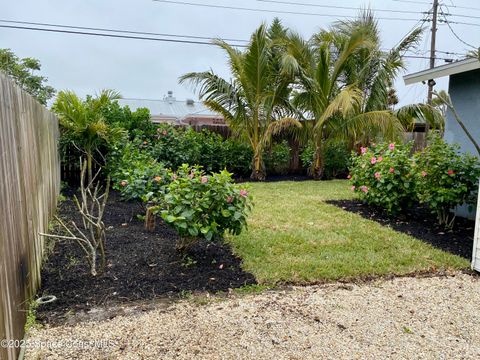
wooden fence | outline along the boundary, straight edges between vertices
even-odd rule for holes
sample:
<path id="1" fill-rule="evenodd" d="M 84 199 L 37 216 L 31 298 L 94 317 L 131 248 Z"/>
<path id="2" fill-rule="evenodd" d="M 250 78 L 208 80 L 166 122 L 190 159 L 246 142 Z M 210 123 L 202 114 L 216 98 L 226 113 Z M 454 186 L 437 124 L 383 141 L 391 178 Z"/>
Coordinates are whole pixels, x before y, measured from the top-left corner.
<path id="1" fill-rule="evenodd" d="M 40 283 L 40 272 L 43 250 L 43 239 L 37 233 L 47 231 L 49 219 L 56 206 L 56 201 L 60 188 L 60 172 L 58 150 L 58 122 L 55 116 L 47 110 L 29 95 L 20 89 L 0 72 L 0 339 L 18 340 L 23 338 L 27 307 Z M 19 350 L 11 347 L 0 347 L 0 359 L 16 359 Z"/>

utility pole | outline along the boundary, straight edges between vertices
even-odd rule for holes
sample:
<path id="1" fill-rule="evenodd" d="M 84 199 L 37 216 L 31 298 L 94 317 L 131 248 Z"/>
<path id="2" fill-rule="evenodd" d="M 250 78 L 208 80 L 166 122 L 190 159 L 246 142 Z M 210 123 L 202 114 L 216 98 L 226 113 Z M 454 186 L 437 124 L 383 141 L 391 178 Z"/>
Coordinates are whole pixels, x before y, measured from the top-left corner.
<path id="1" fill-rule="evenodd" d="M 437 0 L 433 0 L 432 16 L 431 38 L 430 59 L 430 69 L 435 68 L 436 46 L 436 42 L 437 24 L 439 1 Z M 435 85 L 434 79 L 428 79 L 428 89 L 427 102 L 430 106 L 432 104 L 433 94 L 433 89 Z M 429 129 L 429 125 L 427 121 L 425 127 L 425 136 L 427 136 Z"/>
<path id="2" fill-rule="evenodd" d="M 437 25 L 438 13 L 439 1 L 435 0 L 433 2 L 433 10 L 432 8 L 433 14 L 432 20 L 431 37 L 430 60 L 430 69 L 435 67 L 436 47 L 436 41 Z M 435 81 L 431 78 L 428 82 L 428 96 L 427 98 L 428 104 L 432 104 L 433 93 L 433 89 L 435 85 Z"/>

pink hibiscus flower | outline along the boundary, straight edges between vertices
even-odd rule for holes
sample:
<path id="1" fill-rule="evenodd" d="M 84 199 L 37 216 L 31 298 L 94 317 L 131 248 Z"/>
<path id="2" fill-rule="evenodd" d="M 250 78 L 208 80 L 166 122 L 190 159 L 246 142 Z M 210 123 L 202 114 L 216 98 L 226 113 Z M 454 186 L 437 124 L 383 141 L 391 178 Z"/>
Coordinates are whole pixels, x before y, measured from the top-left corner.
<path id="1" fill-rule="evenodd" d="M 204 184 L 208 182 L 208 177 L 204 176 L 202 176 L 201 179 L 201 183 L 205 183 Z"/>
<path id="2" fill-rule="evenodd" d="M 393 167 L 390 167 L 389 172 L 390 173 L 394 173 L 394 171 L 395 171 Z"/>
<path id="3" fill-rule="evenodd" d="M 378 181 L 381 177 L 381 174 L 379 172 L 375 172 L 374 176 Z"/>
<path id="4" fill-rule="evenodd" d="M 369 149 L 365 147 L 361 147 L 360 150 L 362 155 L 366 153 L 368 150 Z"/>
<path id="5" fill-rule="evenodd" d="M 389 146 L 389 150 L 392 150 L 392 152 L 395 148 L 395 144 L 394 143 L 390 143 Z"/>
<path id="6" fill-rule="evenodd" d="M 426 171 L 422 171 L 421 174 L 422 178 L 423 177 L 427 176 L 427 172 Z"/>
<path id="7" fill-rule="evenodd" d="M 368 193 L 368 187 L 364 185 L 362 186 L 360 187 L 362 188 L 360 188 L 362 192 L 367 193 Z"/>
<path id="8" fill-rule="evenodd" d="M 351 186 L 351 191 L 355 191 L 356 187 L 357 186 Z"/>
<path id="9" fill-rule="evenodd" d="M 377 162 L 377 158 L 376 157 L 372 157 L 371 162 L 370 160 L 371 164 L 376 164 Z"/>
<path id="10" fill-rule="evenodd" d="M 249 196 L 248 195 L 248 191 L 244 189 L 241 189 L 240 192 L 240 196 L 245 197 Z"/>

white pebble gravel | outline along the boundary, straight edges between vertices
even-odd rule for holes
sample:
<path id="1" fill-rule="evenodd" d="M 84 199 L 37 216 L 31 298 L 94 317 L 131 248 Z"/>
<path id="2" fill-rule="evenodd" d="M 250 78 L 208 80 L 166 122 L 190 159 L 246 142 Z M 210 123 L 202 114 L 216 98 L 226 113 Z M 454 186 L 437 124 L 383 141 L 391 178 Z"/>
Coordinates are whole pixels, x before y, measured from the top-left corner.
<path id="1" fill-rule="evenodd" d="M 31 330 L 28 343 L 33 345 L 27 351 L 25 359 L 266 359 L 480 359 L 480 277 L 463 274 L 451 276 L 419 278 L 406 277 L 360 284 L 335 284 L 292 288 L 287 291 L 273 291 L 210 302 L 206 305 L 199 305 L 189 301 L 175 303 L 167 309 L 163 307 L 139 314 L 132 314 L 98 322 L 81 322 L 74 325 Z"/>

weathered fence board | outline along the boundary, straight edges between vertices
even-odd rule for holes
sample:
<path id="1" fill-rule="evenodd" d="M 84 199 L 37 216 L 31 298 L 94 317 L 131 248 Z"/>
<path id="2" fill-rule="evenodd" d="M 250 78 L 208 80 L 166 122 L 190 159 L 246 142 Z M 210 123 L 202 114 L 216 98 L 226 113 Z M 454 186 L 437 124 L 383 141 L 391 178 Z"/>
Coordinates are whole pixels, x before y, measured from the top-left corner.
<path id="1" fill-rule="evenodd" d="M 43 239 L 37 233 L 47 231 L 49 219 L 56 207 L 56 201 L 60 188 L 60 168 L 58 152 L 58 122 L 55 116 L 47 110 L 29 95 L 21 90 L 0 72 L 0 339 L 17 340 L 22 338 L 28 304 L 40 283 L 40 272 L 43 250 Z M 0 347 L 0 359 L 16 359 L 19 349 Z"/>

